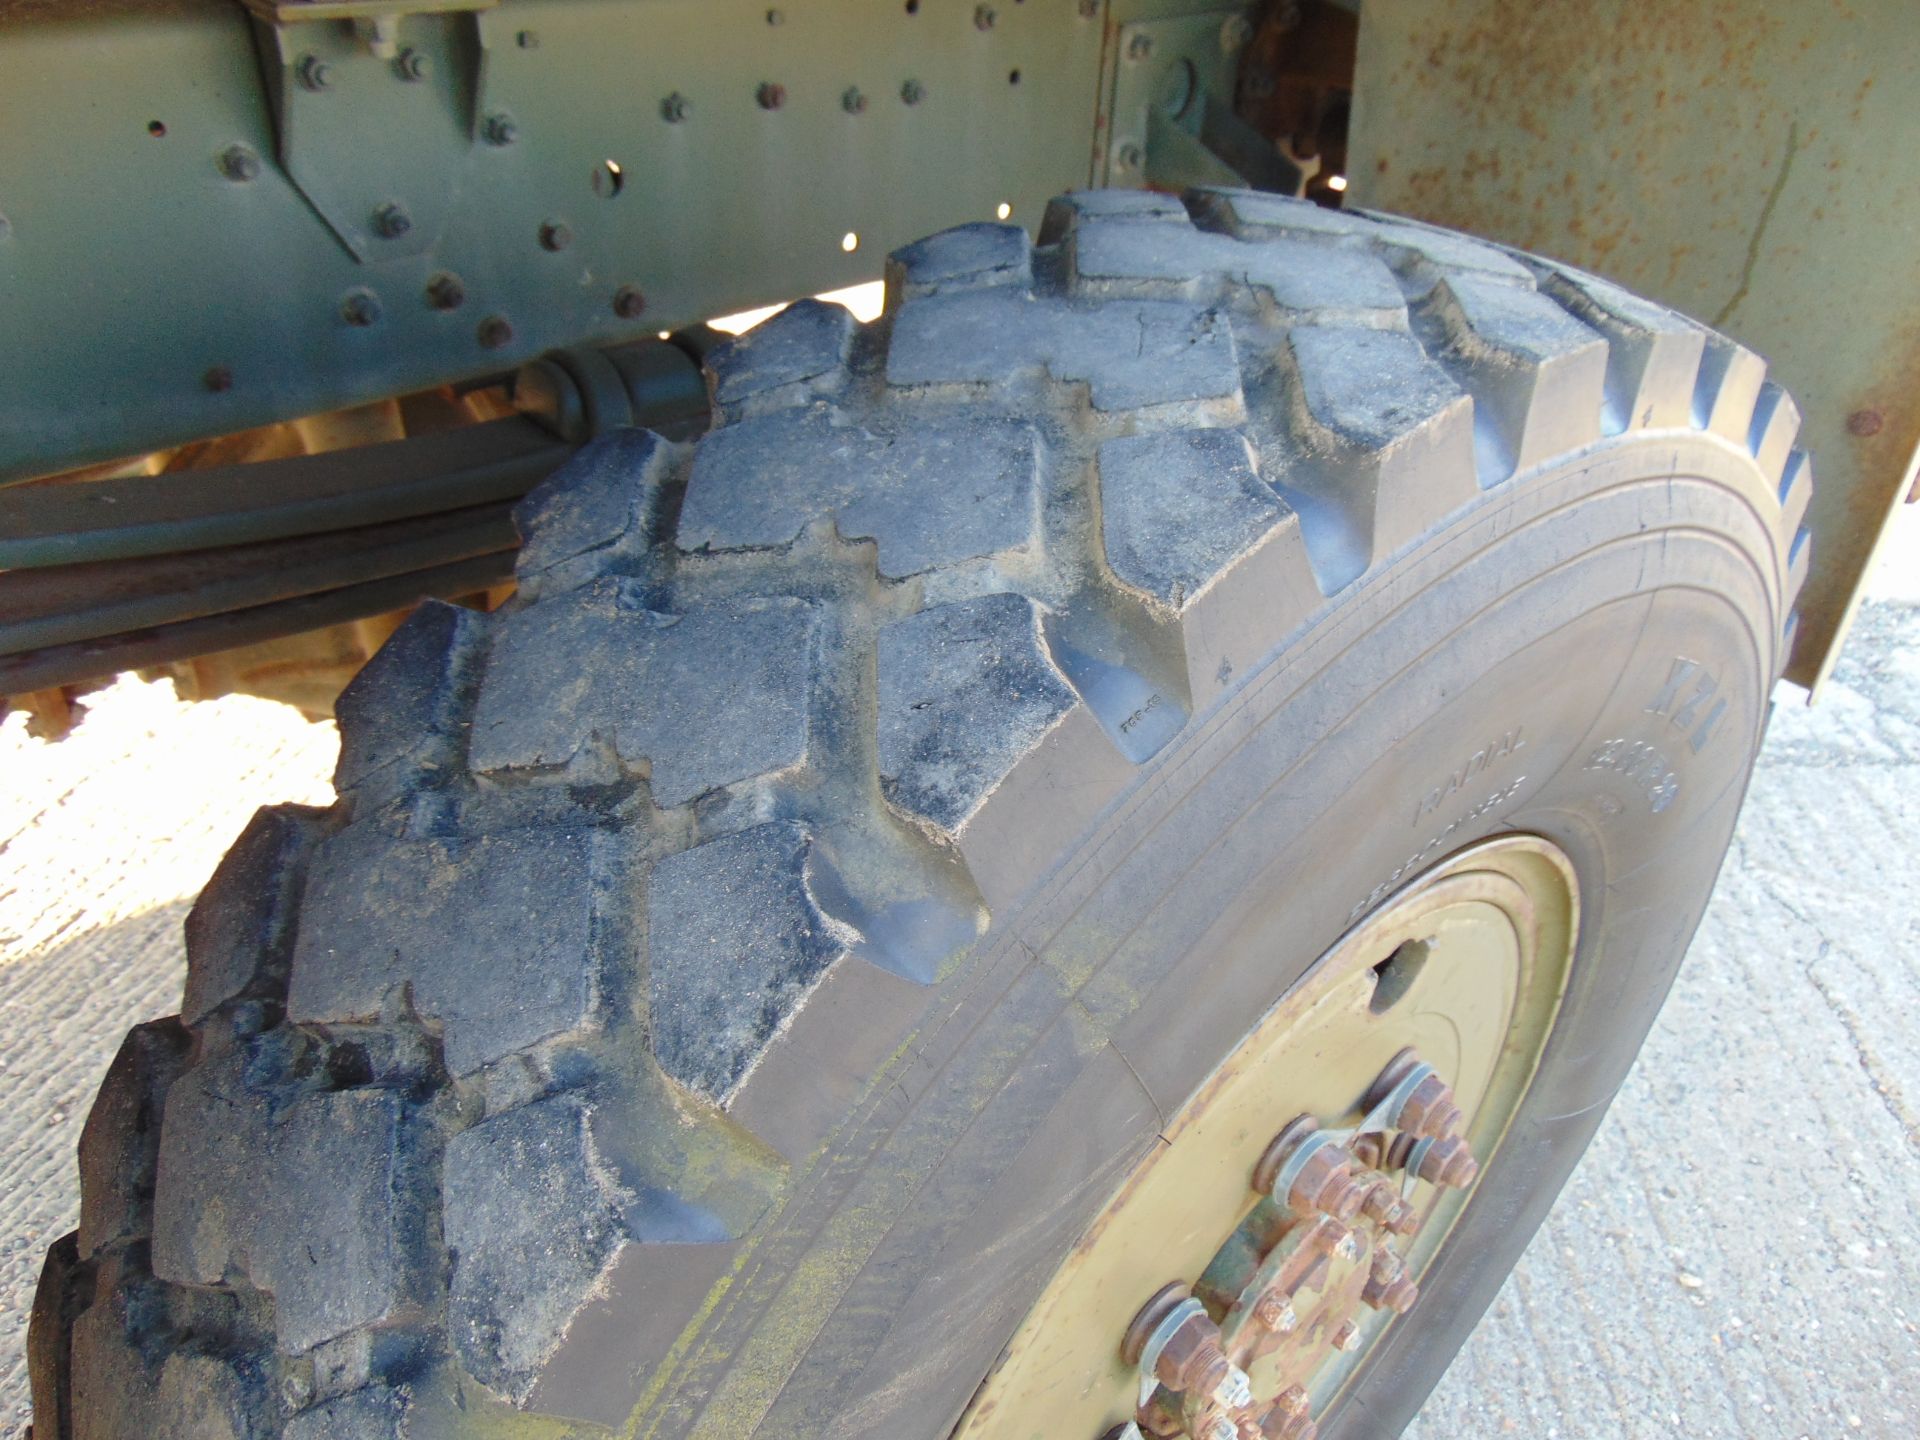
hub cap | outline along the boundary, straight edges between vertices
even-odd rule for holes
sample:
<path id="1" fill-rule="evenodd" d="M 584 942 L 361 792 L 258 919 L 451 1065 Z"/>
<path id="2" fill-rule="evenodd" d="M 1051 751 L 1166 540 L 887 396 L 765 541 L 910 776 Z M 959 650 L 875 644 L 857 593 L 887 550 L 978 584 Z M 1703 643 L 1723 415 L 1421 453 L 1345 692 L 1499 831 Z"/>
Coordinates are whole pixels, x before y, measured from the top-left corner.
<path id="1" fill-rule="evenodd" d="M 1308 1440 L 1386 1327 L 1417 1307 L 1418 1283 L 1525 1095 L 1564 993 L 1578 927 L 1577 881 L 1566 855 L 1538 836 L 1505 836 L 1464 850 L 1391 897 L 1316 962 L 1192 1097 L 1068 1255 L 961 1421 L 954 1440 L 1107 1440 L 1186 1436 L 1193 1440 Z"/>

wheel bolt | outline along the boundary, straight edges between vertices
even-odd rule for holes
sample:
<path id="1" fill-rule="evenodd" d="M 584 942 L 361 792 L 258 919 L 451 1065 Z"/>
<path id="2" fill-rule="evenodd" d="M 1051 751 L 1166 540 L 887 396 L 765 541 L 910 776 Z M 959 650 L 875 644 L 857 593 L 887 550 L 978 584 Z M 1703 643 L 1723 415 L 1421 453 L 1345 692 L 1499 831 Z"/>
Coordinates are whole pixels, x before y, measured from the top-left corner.
<path id="1" fill-rule="evenodd" d="M 1380 1181 L 1368 1189 L 1363 1206 L 1363 1213 L 1392 1233 L 1403 1234 L 1411 1233 L 1418 1225 L 1418 1216 L 1414 1209 L 1402 1200 L 1390 1182 Z"/>
<path id="2" fill-rule="evenodd" d="M 1465 1137 L 1450 1135 L 1423 1144 L 1419 1138 L 1404 1133 L 1395 1140 L 1388 1154 L 1388 1165 L 1394 1168 L 1411 1166 L 1416 1177 L 1447 1188 L 1462 1189 L 1471 1184 L 1478 1175 L 1478 1164 Z"/>
<path id="3" fill-rule="evenodd" d="M 1298 1315 L 1290 1299 L 1283 1295 L 1270 1292 L 1260 1297 L 1253 1309 L 1253 1319 L 1263 1328 L 1275 1334 L 1288 1334 L 1298 1327 Z"/>
<path id="4" fill-rule="evenodd" d="M 1333 1347 L 1341 1351 L 1350 1353 L 1359 1347 L 1361 1340 L 1359 1328 L 1351 1319 L 1342 1323 L 1332 1337 Z"/>

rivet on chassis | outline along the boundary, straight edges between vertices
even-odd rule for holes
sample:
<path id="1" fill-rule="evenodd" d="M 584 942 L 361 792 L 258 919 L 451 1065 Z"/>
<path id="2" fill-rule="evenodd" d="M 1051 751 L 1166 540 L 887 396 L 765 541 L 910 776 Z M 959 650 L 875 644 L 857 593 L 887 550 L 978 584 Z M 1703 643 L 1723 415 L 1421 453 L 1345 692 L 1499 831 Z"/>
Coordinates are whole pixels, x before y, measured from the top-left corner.
<path id="1" fill-rule="evenodd" d="M 997 13 L 992 6 L 981 4 L 975 11 L 974 21 L 976 28 L 984 32 L 993 29 L 997 22 Z"/>
<path id="2" fill-rule="evenodd" d="M 787 94 L 785 87 L 777 82 L 762 82 L 756 92 L 756 100 L 761 109 L 771 111 L 781 109 L 786 102 Z"/>
<path id="3" fill-rule="evenodd" d="M 1150 35 L 1143 33 L 1137 33 L 1129 39 L 1126 49 L 1126 56 L 1130 61 L 1139 62 L 1149 59 L 1154 51 L 1154 41 Z"/>
<path id="4" fill-rule="evenodd" d="M 909 79 L 903 83 L 900 93 L 902 101 L 909 106 L 919 105 L 924 99 L 926 94 L 924 86 L 916 79 Z"/>
<path id="5" fill-rule="evenodd" d="M 382 306 L 373 291 L 365 289 L 356 289 L 349 292 L 343 297 L 340 308 L 340 315 L 349 325 L 359 328 L 371 327 L 379 321 L 382 315 Z"/>
<path id="6" fill-rule="evenodd" d="M 396 70 L 402 79 L 412 82 L 422 81 L 431 75 L 431 58 L 423 52 L 409 48 L 401 51 L 395 62 Z"/>
<path id="7" fill-rule="evenodd" d="M 1145 162 L 1144 150 L 1136 143 L 1124 142 L 1115 151 L 1115 162 L 1123 171 L 1136 171 L 1142 168 Z"/>
<path id="8" fill-rule="evenodd" d="M 476 333 L 479 344 L 485 349 L 500 349 L 511 343 L 514 338 L 514 326 L 503 316 L 496 315 L 485 318 L 479 325 Z"/>
<path id="9" fill-rule="evenodd" d="M 440 272 L 429 279 L 425 292 L 428 302 L 435 310 L 448 311 L 457 309 L 466 301 L 465 285 L 459 276 L 450 272 Z"/>
<path id="10" fill-rule="evenodd" d="M 205 389 L 212 393 L 224 393 L 233 389 L 234 375 L 230 367 L 223 365 L 216 365 L 207 369 L 202 376 L 202 382 Z"/>
<path id="11" fill-rule="evenodd" d="M 669 123 L 682 123 L 689 117 L 691 109 L 690 101 L 683 95 L 678 92 L 674 92 L 663 99 L 661 103 L 661 115 Z"/>
<path id="12" fill-rule="evenodd" d="M 617 290 L 612 302 L 613 310 L 620 319 L 632 320 L 638 319 L 646 312 L 647 304 L 645 293 L 636 286 L 624 285 Z"/>
<path id="13" fill-rule="evenodd" d="M 309 91 L 320 92 L 331 88 L 333 77 L 330 65 L 317 56 L 309 54 L 301 59 L 296 72 L 300 84 Z"/>
<path id="14" fill-rule="evenodd" d="M 574 237 L 570 226 L 563 220 L 548 220 L 542 224 L 539 230 L 539 241 L 542 248 L 552 252 L 563 251 L 571 246 Z"/>
<path id="15" fill-rule="evenodd" d="M 482 137 L 490 145 L 497 147 L 511 146 L 519 137 L 517 122 L 506 112 L 497 112 L 486 116 L 482 126 Z"/>
<path id="16" fill-rule="evenodd" d="M 217 168 L 224 177 L 237 183 L 245 183 L 254 180 L 260 174 L 261 164 L 258 154 L 248 146 L 236 143 L 225 148 L 216 159 Z"/>
<path id="17" fill-rule="evenodd" d="M 848 114 L 857 115 L 864 113 L 868 106 L 867 97 L 855 86 L 844 91 L 841 100 L 843 110 Z"/>

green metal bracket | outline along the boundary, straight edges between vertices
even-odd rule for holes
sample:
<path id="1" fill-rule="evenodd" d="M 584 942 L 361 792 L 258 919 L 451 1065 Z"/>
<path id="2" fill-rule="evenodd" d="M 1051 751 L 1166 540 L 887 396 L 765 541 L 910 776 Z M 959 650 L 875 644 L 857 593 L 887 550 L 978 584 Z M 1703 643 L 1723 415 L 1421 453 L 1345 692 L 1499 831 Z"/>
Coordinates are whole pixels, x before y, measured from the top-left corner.
<path id="1" fill-rule="evenodd" d="M 1144 184 L 1175 191 L 1197 184 L 1245 185 L 1295 194 L 1303 181 L 1302 171 L 1232 112 L 1239 58 L 1252 33 L 1245 6 L 1188 14 L 1156 14 L 1131 20 L 1117 29 L 1106 172 L 1109 184 Z"/>
<path id="2" fill-rule="evenodd" d="M 256 23 L 281 167 L 353 256 L 362 263 L 422 255 L 434 251 L 451 221 L 463 183 L 485 156 L 475 154 L 487 123 L 476 114 L 485 49 L 478 17 L 466 14 L 387 15 L 379 32 L 351 22 Z"/>

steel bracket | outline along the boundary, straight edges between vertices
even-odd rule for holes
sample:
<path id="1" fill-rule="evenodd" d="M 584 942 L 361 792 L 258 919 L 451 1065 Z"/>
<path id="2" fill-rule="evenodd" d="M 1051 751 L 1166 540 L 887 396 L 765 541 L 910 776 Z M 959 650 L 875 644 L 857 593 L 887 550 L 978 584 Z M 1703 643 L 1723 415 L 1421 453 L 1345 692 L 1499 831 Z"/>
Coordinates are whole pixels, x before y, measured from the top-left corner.
<path id="1" fill-rule="evenodd" d="M 367 5 L 347 4 L 263 4 L 276 17 L 254 21 L 282 169 L 347 250 L 364 265 L 432 252 L 452 217 L 461 186 L 477 160 L 482 144 L 481 92 L 486 40 L 473 4 Z M 277 18 L 290 10 L 298 24 Z"/>

